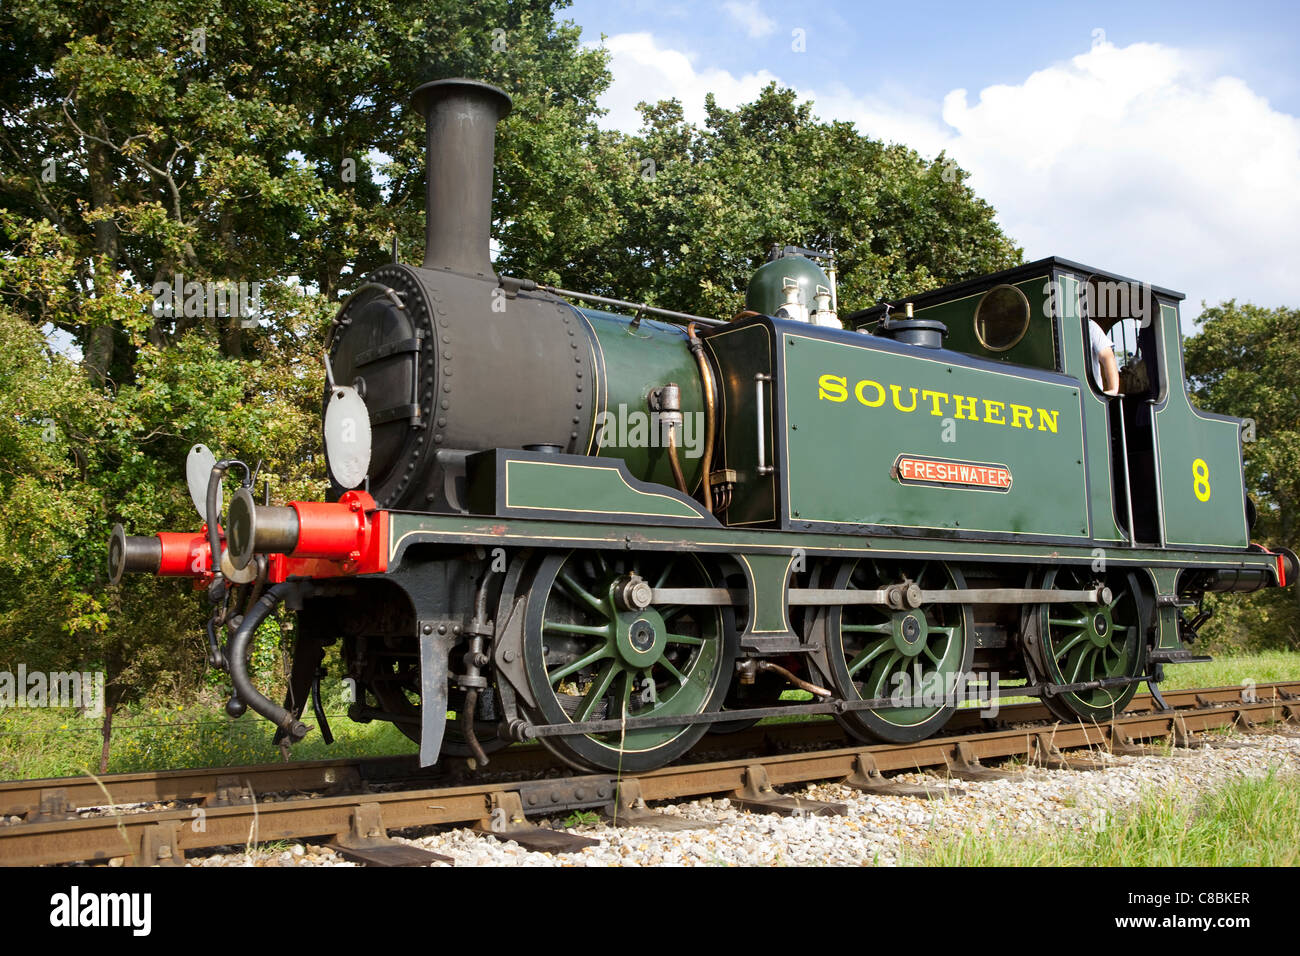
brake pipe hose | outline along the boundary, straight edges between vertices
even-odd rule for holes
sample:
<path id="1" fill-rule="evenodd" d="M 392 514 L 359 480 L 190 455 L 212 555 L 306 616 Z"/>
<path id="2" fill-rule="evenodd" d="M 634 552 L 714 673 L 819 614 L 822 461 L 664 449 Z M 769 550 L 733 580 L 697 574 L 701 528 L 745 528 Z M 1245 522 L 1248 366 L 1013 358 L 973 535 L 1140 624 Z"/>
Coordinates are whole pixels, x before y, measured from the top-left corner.
<path id="1" fill-rule="evenodd" d="M 252 638 L 258 627 L 298 584 L 285 583 L 272 586 L 249 610 L 231 639 L 225 655 L 235 695 L 226 706 L 228 715 L 236 719 L 249 707 L 270 721 L 288 736 L 291 743 L 301 740 L 312 728 L 298 720 L 292 713 L 269 700 L 255 688 L 247 672 L 247 657 Z"/>

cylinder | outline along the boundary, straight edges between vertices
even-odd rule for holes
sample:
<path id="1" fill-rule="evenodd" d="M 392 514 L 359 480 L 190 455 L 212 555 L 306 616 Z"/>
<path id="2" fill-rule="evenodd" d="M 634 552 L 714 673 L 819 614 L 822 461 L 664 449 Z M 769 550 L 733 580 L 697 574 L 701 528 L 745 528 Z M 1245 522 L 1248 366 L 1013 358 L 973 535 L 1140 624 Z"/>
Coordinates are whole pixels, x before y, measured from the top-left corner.
<path id="1" fill-rule="evenodd" d="M 495 131 L 497 123 L 511 111 L 510 97 L 494 86 L 472 80 L 450 79 L 423 84 L 414 93 L 414 103 L 427 122 L 426 250 L 423 267 L 446 269 L 471 275 L 492 275 L 489 242 L 491 221 Z"/>

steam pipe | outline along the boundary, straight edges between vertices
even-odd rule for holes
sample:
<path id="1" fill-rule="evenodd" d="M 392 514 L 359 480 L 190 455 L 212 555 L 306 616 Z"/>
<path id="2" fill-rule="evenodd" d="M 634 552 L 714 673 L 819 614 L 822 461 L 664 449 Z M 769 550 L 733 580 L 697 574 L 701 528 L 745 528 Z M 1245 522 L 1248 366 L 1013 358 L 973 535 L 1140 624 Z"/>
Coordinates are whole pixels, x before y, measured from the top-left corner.
<path id="1" fill-rule="evenodd" d="M 211 570 L 215 574 L 219 572 L 221 550 L 219 524 L 220 515 L 218 501 L 222 481 L 232 463 L 226 459 L 214 464 L 210 474 L 206 494 L 205 516 L 208 532 L 208 541 L 210 549 Z"/>
<path id="2" fill-rule="evenodd" d="M 699 366 L 705 403 L 705 446 L 703 455 L 704 465 L 702 472 L 702 489 L 704 507 L 710 512 L 715 511 L 711 485 L 711 474 L 713 453 L 715 438 L 715 424 L 714 379 L 701 343 L 695 332 L 695 322 L 690 322 L 687 327 L 688 344 Z"/>
<path id="3" fill-rule="evenodd" d="M 513 105 L 508 95 L 492 85 L 465 79 L 446 79 L 421 85 L 414 93 L 414 104 L 427 123 L 426 246 L 423 266 L 483 276 L 493 275 L 489 247 L 492 207 L 495 132 L 497 123 L 509 113 Z"/>
<path id="4" fill-rule="evenodd" d="M 678 456 L 674 433 L 676 427 L 675 423 L 669 423 L 667 445 L 669 461 L 674 478 L 680 491 L 684 494 L 689 495 L 689 491 Z"/>

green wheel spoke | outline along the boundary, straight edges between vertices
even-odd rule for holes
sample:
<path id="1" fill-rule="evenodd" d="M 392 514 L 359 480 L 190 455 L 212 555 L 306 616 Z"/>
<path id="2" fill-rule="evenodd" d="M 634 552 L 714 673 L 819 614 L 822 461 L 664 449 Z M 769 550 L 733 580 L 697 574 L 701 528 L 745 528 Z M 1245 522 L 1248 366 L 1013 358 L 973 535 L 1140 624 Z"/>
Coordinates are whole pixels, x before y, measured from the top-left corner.
<path id="1" fill-rule="evenodd" d="M 1082 628 L 1086 627 L 1088 623 L 1086 617 L 1072 618 L 1049 618 L 1049 624 L 1054 626 L 1076 628 Z"/>
<path id="2" fill-rule="evenodd" d="M 852 678 L 862 667 L 885 651 L 892 647 L 892 641 L 881 641 L 871 651 L 865 648 L 850 661 L 848 667 L 848 673 Z"/>
<path id="3" fill-rule="evenodd" d="M 610 611 L 605 607 L 605 603 L 578 584 L 567 571 L 562 570 L 557 576 L 557 580 L 570 595 L 580 603 L 586 605 L 606 619 L 610 617 Z"/>
<path id="4" fill-rule="evenodd" d="M 633 676 L 630 671 L 624 670 L 621 675 L 621 690 L 616 692 L 616 695 L 619 699 L 618 716 L 621 718 L 626 718 L 631 716 L 631 693 L 633 685 Z"/>
<path id="5" fill-rule="evenodd" d="M 665 657 L 661 657 L 658 663 L 673 676 L 679 685 L 685 685 L 688 679 L 685 675 Z"/>
<path id="6" fill-rule="evenodd" d="M 723 608 L 656 599 L 650 608 L 623 607 L 615 592 L 636 573 L 649 588 L 665 590 L 710 587 L 716 579 L 712 560 L 685 552 L 670 554 L 592 549 L 547 551 L 526 563 L 532 575 L 524 613 L 523 661 L 531 699 L 521 703 L 529 721 L 570 726 L 604 722 L 614 729 L 587 730 L 546 738 L 547 749 L 572 766 L 586 771 L 639 772 L 677 760 L 709 727 L 693 718 L 722 707 L 730 678 L 732 656 Z M 662 714 L 672 715 L 662 726 L 637 726 L 627 719 Z M 412 684 L 418 689 L 418 666 Z"/>
<path id="7" fill-rule="evenodd" d="M 1141 653 L 1132 656 L 1130 635 L 1136 615 L 1134 590 L 1122 576 L 1114 575 L 1102 580 L 1076 569 L 1063 569 L 1058 573 L 1049 573 L 1044 579 L 1044 586 L 1059 590 L 1085 590 L 1106 585 L 1116 594 L 1109 603 L 1077 602 L 1041 605 L 1039 621 L 1043 622 L 1042 644 L 1036 653 L 1040 655 L 1045 680 L 1068 684 L 1085 683 L 1119 677 L 1137 676 Z M 1048 701 L 1048 706 L 1057 716 L 1090 719 L 1116 712 L 1117 708 L 1131 699 L 1134 687 L 1100 688 L 1073 692 Z M 1106 629 L 1098 633 L 1103 623 Z"/>
<path id="8" fill-rule="evenodd" d="M 548 679 L 552 686 L 564 678 L 604 658 L 612 656 L 612 650 L 607 646 L 601 646 L 591 652 L 548 674 Z"/>
<path id="9" fill-rule="evenodd" d="M 609 634 L 608 626 L 574 624 L 566 622 L 544 621 L 543 630 L 590 637 L 607 638 Z"/>
<path id="10" fill-rule="evenodd" d="M 935 664 L 938 665 L 941 663 L 941 657 L 935 654 L 927 644 L 923 649 L 923 653 Z"/>
<path id="11" fill-rule="evenodd" d="M 662 588 L 668 579 L 678 560 L 677 556 L 673 556 L 665 565 L 656 581 L 652 586 L 655 590 Z"/>
<path id="12" fill-rule="evenodd" d="M 941 636 L 945 639 L 944 645 L 945 649 L 950 646 L 956 635 L 958 630 L 956 626 L 929 627 L 929 636 L 932 637 L 936 635 Z M 927 639 L 926 649 L 928 653 L 929 647 L 929 642 Z"/>
<path id="13" fill-rule="evenodd" d="M 1104 647 L 1090 657 L 1090 679 L 1096 680 L 1107 676 L 1107 670 L 1105 662 L 1106 652 Z"/>
<path id="14" fill-rule="evenodd" d="M 617 663 L 612 661 L 606 665 L 583 698 L 580 707 L 575 715 L 574 722 L 581 723 L 589 720 L 600 701 L 606 694 L 612 681 L 619 669 Z"/>
<path id="15" fill-rule="evenodd" d="M 1058 660 L 1064 657 L 1077 645 L 1088 640 L 1088 634 L 1084 631 L 1079 631 L 1063 644 L 1059 647 L 1055 649 L 1054 655 Z"/>
<path id="16" fill-rule="evenodd" d="M 864 699 L 878 698 L 886 696 L 885 692 L 888 688 L 890 674 L 894 672 L 895 665 L 904 658 L 900 651 L 894 650 L 883 662 L 883 663 L 872 670 L 871 677 L 867 684 L 870 689 L 869 693 L 862 694 Z"/>
<path id="17" fill-rule="evenodd" d="M 1088 646 L 1083 646 L 1075 656 L 1073 666 L 1065 682 L 1068 683 L 1075 683 L 1080 682 L 1081 675 L 1086 661 L 1093 656 L 1089 652 Z"/>
<path id="18" fill-rule="evenodd" d="M 682 644 L 694 646 L 700 646 L 704 644 L 704 639 L 688 635 L 669 633 L 666 636 L 667 643 L 678 644 Z"/>

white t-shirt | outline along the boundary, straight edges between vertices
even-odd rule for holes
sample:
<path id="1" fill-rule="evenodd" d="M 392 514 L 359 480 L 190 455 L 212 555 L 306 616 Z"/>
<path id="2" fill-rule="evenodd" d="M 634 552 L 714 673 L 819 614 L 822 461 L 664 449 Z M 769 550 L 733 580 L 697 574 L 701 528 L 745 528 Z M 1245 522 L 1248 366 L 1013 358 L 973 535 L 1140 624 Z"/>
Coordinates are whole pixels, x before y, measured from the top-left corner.
<path id="1" fill-rule="evenodd" d="M 1089 320 L 1091 353 L 1091 366 L 1095 384 L 1099 390 L 1104 390 L 1104 383 L 1102 377 L 1099 356 L 1103 350 L 1113 350 L 1113 345 L 1107 333 L 1093 320 Z"/>

